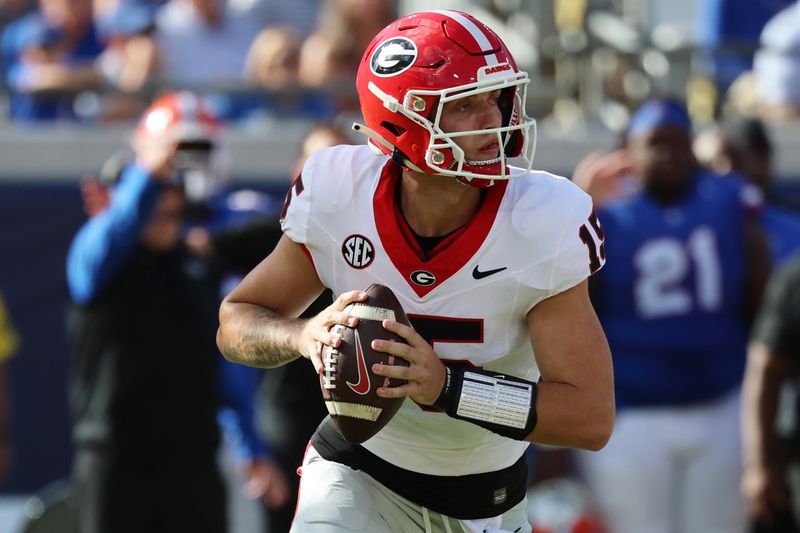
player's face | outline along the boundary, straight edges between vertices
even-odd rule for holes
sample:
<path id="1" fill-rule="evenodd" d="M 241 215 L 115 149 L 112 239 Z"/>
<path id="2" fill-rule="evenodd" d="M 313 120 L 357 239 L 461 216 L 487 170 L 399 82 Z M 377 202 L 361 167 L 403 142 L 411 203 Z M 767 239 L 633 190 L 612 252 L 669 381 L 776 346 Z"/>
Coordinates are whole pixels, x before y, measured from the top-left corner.
<path id="1" fill-rule="evenodd" d="M 183 211 L 185 204 L 183 192 L 177 188 L 169 188 L 164 191 L 158 201 L 150 220 L 143 231 L 142 240 L 145 247 L 156 252 L 166 252 L 173 249 L 180 241 Z"/>
<path id="2" fill-rule="evenodd" d="M 499 106 L 500 91 L 497 90 L 447 102 L 443 107 L 440 123 L 441 129 L 448 133 L 473 130 L 481 130 L 500 127 L 502 123 L 502 113 Z M 500 152 L 500 146 L 497 135 L 489 133 L 480 135 L 471 135 L 453 138 L 456 144 L 464 150 L 466 159 L 475 161 L 488 160 L 498 157 Z"/>
<path id="3" fill-rule="evenodd" d="M 670 125 L 665 125 L 628 140 L 628 147 L 632 155 L 646 187 L 652 190 L 674 191 L 682 188 L 686 183 L 691 172 L 695 165 L 695 161 L 692 153 L 690 136 L 686 131 L 678 127 Z"/>

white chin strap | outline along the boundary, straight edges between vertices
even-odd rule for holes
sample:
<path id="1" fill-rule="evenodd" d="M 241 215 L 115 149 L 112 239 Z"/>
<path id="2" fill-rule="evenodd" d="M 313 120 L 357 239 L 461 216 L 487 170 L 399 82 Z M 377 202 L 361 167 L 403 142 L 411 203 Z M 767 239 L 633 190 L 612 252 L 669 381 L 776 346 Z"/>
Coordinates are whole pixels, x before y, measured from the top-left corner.
<path id="1" fill-rule="evenodd" d="M 394 152 L 395 147 L 381 136 L 373 130 L 362 124 L 354 122 L 351 128 L 355 131 L 363 134 L 368 137 L 369 140 L 368 145 L 376 155 L 385 155 L 379 148 L 375 146 L 376 143 L 381 145 L 391 152 Z M 430 173 L 424 171 L 407 159 L 404 159 L 404 164 L 414 171 L 421 173 Z M 436 175 L 445 175 L 436 173 Z"/>

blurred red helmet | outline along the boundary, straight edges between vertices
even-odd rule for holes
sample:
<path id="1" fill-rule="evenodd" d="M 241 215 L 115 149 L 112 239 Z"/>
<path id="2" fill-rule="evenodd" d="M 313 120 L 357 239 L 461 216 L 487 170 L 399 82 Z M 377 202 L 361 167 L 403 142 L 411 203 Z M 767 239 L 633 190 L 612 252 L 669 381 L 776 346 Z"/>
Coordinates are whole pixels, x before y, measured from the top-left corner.
<path id="1" fill-rule="evenodd" d="M 520 71 L 502 40 L 489 28 L 471 15 L 459 11 L 432 10 L 413 13 L 397 20 L 380 32 L 369 45 L 361 61 L 357 77 L 357 88 L 365 125 L 356 124 L 353 128 L 366 134 L 372 147 L 392 157 L 406 168 L 425 173 L 455 176 L 473 186 L 489 186 L 496 179 L 507 179 L 527 174 L 531 169 L 536 136 L 535 121 L 525 114 L 525 101 L 529 79 L 527 73 Z M 502 127 L 458 132 L 444 132 L 439 128 L 443 105 L 447 102 L 500 89 Z M 486 161 L 469 161 L 455 141 L 459 136 L 496 134 L 501 148 L 497 158 Z M 522 157 L 524 168 L 508 167 L 508 158 Z"/>
<path id="2" fill-rule="evenodd" d="M 183 185 L 189 201 L 202 201 L 219 191 L 228 180 L 228 154 L 224 124 L 218 118 L 204 99 L 188 91 L 167 93 L 155 100 L 145 111 L 140 119 L 133 138 L 134 150 L 152 143 L 178 144 L 173 164 L 177 174 L 176 178 Z"/>

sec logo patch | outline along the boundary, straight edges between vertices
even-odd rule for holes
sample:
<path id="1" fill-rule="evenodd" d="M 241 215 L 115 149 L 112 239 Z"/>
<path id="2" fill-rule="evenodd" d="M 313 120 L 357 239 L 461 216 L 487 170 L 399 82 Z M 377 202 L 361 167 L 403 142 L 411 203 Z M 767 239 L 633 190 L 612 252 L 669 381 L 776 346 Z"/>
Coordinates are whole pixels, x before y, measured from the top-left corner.
<path id="1" fill-rule="evenodd" d="M 348 237 L 344 242 L 342 246 L 342 253 L 345 260 L 350 266 L 356 269 L 363 269 L 370 265 L 374 259 L 375 255 L 375 248 L 369 239 L 361 235 L 355 234 Z"/>

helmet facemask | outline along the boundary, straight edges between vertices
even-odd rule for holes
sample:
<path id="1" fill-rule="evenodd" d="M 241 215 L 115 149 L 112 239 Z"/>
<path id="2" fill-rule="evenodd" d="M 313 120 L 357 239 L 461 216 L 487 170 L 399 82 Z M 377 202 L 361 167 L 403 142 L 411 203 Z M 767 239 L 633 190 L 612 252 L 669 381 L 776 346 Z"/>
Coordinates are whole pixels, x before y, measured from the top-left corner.
<path id="1" fill-rule="evenodd" d="M 429 170 L 418 168 L 407 159 L 404 165 L 416 171 L 457 177 L 466 183 L 477 186 L 491 185 L 495 179 L 510 179 L 527 174 L 531 171 L 537 135 L 536 121 L 525 114 L 524 105 L 529 79 L 525 72 L 517 72 L 510 76 L 486 79 L 476 83 L 439 90 L 410 89 L 406 93 L 402 104 L 382 91 L 373 83 L 369 83 L 369 89 L 390 110 L 406 117 L 427 131 L 429 140 L 425 155 L 425 162 Z M 444 132 L 440 126 L 444 105 L 450 102 L 501 89 L 502 126 L 496 128 L 453 132 Z M 496 133 L 500 150 L 496 158 L 489 160 L 468 160 L 462 148 L 456 143 L 457 138 L 485 134 Z M 375 142 L 394 148 L 392 143 L 383 138 L 375 139 L 378 134 L 359 125 Z M 520 157 L 524 165 L 518 168 L 509 166 L 509 158 Z M 491 181 L 489 183 L 473 183 L 474 179 Z M 435 109 L 427 111 L 431 102 Z"/>

